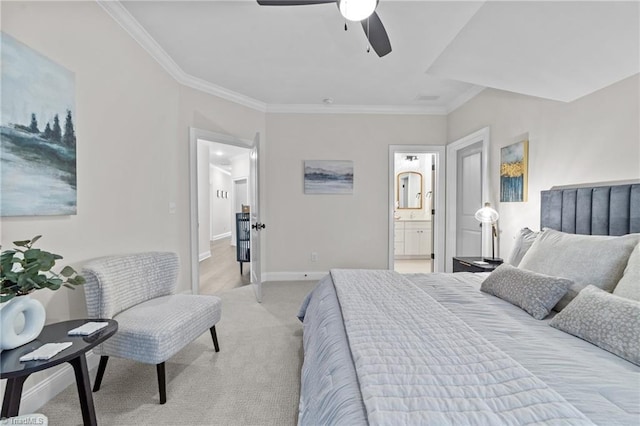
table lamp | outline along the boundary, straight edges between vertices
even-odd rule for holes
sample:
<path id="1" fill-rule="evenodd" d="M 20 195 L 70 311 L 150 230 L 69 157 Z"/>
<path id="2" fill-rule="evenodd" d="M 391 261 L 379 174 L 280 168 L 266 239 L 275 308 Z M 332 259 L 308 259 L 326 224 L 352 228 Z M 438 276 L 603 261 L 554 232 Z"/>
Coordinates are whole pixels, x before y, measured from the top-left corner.
<path id="1" fill-rule="evenodd" d="M 475 219 L 484 224 L 491 224 L 492 228 L 492 235 L 491 240 L 492 254 L 491 258 L 487 257 L 484 257 L 483 260 L 490 263 L 502 263 L 503 259 L 495 257 L 495 241 L 497 238 L 497 232 L 496 223 L 499 218 L 499 214 L 495 209 L 491 208 L 490 203 L 486 202 L 482 208 L 478 210 L 475 214 Z"/>

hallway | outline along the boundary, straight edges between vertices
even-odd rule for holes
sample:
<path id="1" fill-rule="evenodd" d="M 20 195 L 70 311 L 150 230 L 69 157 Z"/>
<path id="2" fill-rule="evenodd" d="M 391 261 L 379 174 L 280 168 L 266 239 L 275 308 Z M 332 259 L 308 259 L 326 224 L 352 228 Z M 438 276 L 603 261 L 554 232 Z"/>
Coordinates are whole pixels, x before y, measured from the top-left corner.
<path id="1" fill-rule="evenodd" d="M 246 262 L 243 266 L 243 276 L 240 275 L 240 265 L 236 260 L 236 247 L 230 245 L 231 240 L 230 237 L 210 242 L 210 247 L 212 256 L 200 262 L 199 266 L 200 278 L 200 294 L 216 294 L 222 291 L 242 286 L 250 283 L 250 264 Z"/>

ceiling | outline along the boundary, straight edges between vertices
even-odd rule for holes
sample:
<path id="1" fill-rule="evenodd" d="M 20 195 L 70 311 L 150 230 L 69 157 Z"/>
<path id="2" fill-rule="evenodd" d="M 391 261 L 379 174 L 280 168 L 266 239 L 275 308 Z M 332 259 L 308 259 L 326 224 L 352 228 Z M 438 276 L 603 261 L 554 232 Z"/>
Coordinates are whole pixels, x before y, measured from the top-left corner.
<path id="1" fill-rule="evenodd" d="M 367 52 L 367 42 L 359 23 L 349 23 L 349 31 L 344 31 L 345 22 L 334 4 L 279 7 L 260 6 L 253 0 L 229 1 L 99 1 L 102 6 L 181 83 L 266 112 L 378 112 L 447 114 L 487 87 L 568 102 L 640 72 L 640 2 L 579 1 L 422 1 L 380 0 L 376 10 L 388 32 L 394 51 L 382 58 Z"/>
<path id="2" fill-rule="evenodd" d="M 231 174 L 232 166 L 232 158 L 240 156 L 246 156 L 247 162 L 250 151 L 250 149 L 224 143 L 202 140 L 204 142 L 208 144 L 209 150 L 209 163 Z M 200 138 L 197 142 L 201 142 Z"/>

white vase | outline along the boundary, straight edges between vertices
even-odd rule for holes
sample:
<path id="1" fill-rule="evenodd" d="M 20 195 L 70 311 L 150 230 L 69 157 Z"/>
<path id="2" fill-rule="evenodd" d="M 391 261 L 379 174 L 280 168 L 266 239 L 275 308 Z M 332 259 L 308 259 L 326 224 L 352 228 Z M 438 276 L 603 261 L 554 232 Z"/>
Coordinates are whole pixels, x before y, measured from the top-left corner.
<path id="1" fill-rule="evenodd" d="M 46 314 L 44 307 L 40 302 L 27 295 L 15 297 L 2 305 L 0 312 L 0 350 L 9 350 L 25 344 L 35 339 L 41 332 L 45 324 Z"/>

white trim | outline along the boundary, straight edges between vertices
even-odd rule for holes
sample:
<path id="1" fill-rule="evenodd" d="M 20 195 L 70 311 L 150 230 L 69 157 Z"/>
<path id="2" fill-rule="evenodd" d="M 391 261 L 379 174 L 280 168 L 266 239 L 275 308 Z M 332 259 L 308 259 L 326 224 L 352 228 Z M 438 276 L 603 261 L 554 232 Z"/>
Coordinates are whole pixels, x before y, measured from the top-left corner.
<path id="1" fill-rule="evenodd" d="M 216 235 L 211 238 L 211 241 L 216 241 L 222 239 L 231 237 L 231 231 Z"/>
<path id="2" fill-rule="evenodd" d="M 211 252 L 209 249 L 208 251 L 199 253 L 198 259 L 199 261 L 200 262 L 211 257 Z"/>
<path id="3" fill-rule="evenodd" d="M 210 168 L 217 170 L 220 172 L 229 176 L 231 176 L 231 172 L 220 167 L 216 165 L 210 165 Z"/>
<path id="4" fill-rule="evenodd" d="M 326 105 L 304 104 L 267 104 L 266 113 L 284 113 L 307 114 L 364 114 L 417 115 L 447 115 L 447 108 L 436 106 L 421 106 L 367 105 Z"/>
<path id="5" fill-rule="evenodd" d="M 185 72 L 118 0 L 95 0 L 99 5 L 153 58 L 160 64 L 165 71 L 179 83 L 190 88 L 219 97 L 258 111 L 272 113 L 326 114 L 377 114 L 428 115 L 446 115 L 466 102 L 485 88 L 474 86 L 468 91 L 460 95 L 446 106 L 439 106 L 417 105 L 413 106 L 399 105 L 328 105 L 306 104 L 271 104 L 231 90 L 194 76 Z"/>
<path id="6" fill-rule="evenodd" d="M 446 188 L 445 183 L 445 159 L 446 147 L 443 145 L 389 145 L 388 192 L 388 268 L 393 270 L 394 262 L 394 243 L 395 221 L 394 217 L 395 187 L 395 168 L 394 153 L 426 153 L 435 155 L 436 177 L 437 188 L 433 207 L 435 210 L 432 227 L 434 245 L 433 246 L 435 257 L 434 268 L 434 272 L 441 272 L 445 271 L 446 264 L 445 247 L 445 192 Z"/>
<path id="7" fill-rule="evenodd" d="M 187 74 L 153 38 L 119 1 L 113 0 L 96 0 L 99 5 L 145 50 L 179 83 L 197 90 L 214 95 L 239 104 L 265 113 L 267 105 L 263 102 L 250 97 L 230 90 Z"/>
<path id="8" fill-rule="evenodd" d="M 482 201 L 488 201 L 489 191 L 489 176 L 488 172 L 489 166 L 488 162 L 490 141 L 490 127 L 485 127 L 477 131 L 453 142 L 447 145 L 447 165 L 446 169 L 447 179 L 446 209 L 447 213 L 446 226 L 446 240 L 450 243 L 446 245 L 446 272 L 452 272 L 452 259 L 455 255 L 456 238 L 457 234 L 456 227 L 457 174 L 457 151 L 465 148 L 478 142 L 482 142 L 483 146 L 482 150 L 483 162 L 483 176 Z M 485 235 L 487 227 L 483 227 L 482 242 L 487 240 Z"/>
<path id="9" fill-rule="evenodd" d="M 36 412 L 61 392 L 71 385 L 75 383 L 75 374 L 70 364 L 66 364 L 51 375 L 42 380 L 35 385 L 24 392 L 21 399 L 19 414 L 32 413 Z M 86 355 L 88 371 L 90 371 L 97 367 L 99 360 L 99 356 L 93 353 L 93 351 L 89 351 Z"/>
<path id="10" fill-rule="evenodd" d="M 189 147 L 190 205 L 190 240 L 191 284 L 192 294 L 199 294 L 199 262 L 198 231 L 198 196 L 197 192 L 198 188 L 197 177 L 197 143 L 199 139 L 247 148 L 251 147 L 252 142 L 237 138 L 233 136 L 191 127 L 189 129 Z"/>
<path id="11" fill-rule="evenodd" d="M 314 271 L 312 272 L 267 272 L 263 274 L 262 281 L 266 283 L 266 282 L 271 281 L 312 281 L 321 279 L 329 273 L 328 271 Z"/>

